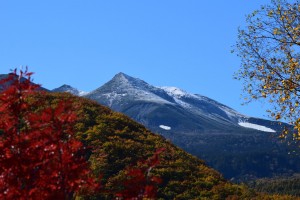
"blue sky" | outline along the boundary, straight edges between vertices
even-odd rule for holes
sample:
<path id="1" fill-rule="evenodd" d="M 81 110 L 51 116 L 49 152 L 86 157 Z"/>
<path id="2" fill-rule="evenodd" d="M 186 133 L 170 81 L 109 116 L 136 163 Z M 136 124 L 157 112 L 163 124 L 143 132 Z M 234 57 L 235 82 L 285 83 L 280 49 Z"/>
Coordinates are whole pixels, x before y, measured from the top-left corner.
<path id="1" fill-rule="evenodd" d="M 240 96 L 242 91 L 241 82 L 233 79 L 233 74 L 240 66 L 239 58 L 230 52 L 237 38 L 237 27 L 245 25 L 245 16 L 263 4 L 270 3 L 266 0 L 216 0 L 212 1 L 190 0 L 112 0 L 108 1 L 100 0 L 55 0 L 47 1 L 29 0 L 23 1 L 11 0 L 9 1 L 0 1 L 0 73 L 8 73 L 10 69 L 27 65 L 31 71 L 35 72 L 34 80 L 50 90 L 63 84 L 69 84 L 81 90 L 88 91 L 95 89 L 111 79 L 117 72 L 123 72 L 134 77 L 140 78 L 153 85 L 160 86 L 176 86 L 190 92 L 207 96 L 231 107 L 246 115 L 266 118 L 265 110 L 267 105 L 263 103 L 253 103 L 249 105 L 241 106 L 242 100 Z"/>

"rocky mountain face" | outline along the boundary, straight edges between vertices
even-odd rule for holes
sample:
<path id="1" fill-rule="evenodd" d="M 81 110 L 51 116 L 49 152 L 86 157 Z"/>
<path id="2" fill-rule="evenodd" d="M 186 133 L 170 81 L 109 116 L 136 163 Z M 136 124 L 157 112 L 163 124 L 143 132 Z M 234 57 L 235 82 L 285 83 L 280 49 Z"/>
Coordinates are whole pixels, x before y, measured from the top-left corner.
<path id="1" fill-rule="evenodd" d="M 278 139 L 278 136 L 285 126 L 289 127 L 289 125 L 277 122 L 245 116 L 229 107 L 207 97 L 196 94 L 191 94 L 175 87 L 155 87 L 140 79 L 131 77 L 123 73 L 119 73 L 111 80 L 97 89 L 83 96 L 96 101 L 103 105 L 105 105 L 116 111 L 123 113 L 141 123 L 151 130 L 160 134 L 191 154 L 195 155 L 204 160 L 211 166 L 223 173 L 225 177 L 236 181 L 290 174 L 300 172 L 300 161 L 299 156 L 294 151 L 297 145 L 287 145 L 287 143 Z"/>
<path id="2" fill-rule="evenodd" d="M 81 91 L 69 85 L 64 84 L 64 85 L 61 86 L 52 90 L 52 92 L 67 92 L 77 96 L 82 96 L 88 93 L 85 93 L 87 92 Z"/>

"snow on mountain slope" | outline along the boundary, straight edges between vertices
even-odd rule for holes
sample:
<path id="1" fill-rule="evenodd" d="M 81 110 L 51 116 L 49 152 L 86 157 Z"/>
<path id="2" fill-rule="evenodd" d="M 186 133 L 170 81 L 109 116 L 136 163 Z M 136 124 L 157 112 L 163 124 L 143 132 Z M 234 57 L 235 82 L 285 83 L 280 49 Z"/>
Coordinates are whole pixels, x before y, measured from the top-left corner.
<path id="1" fill-rule="evenodd" d="M 169 95 L 173 97 L 176 103 L 180 104 L 183 107 L 193 112 L 205 112 L 207 115 L 207 108 L 210 107 L 210 117 L 214 118 L 225 117 L 232 121 L 238 122 L 240 119 L 244 119 L 248 118 L 248 117 L 239 113 L 233 109 L 217 102 L 209 98 L 200 95 L 194 94 L 189 93 L 183 90 L 176 87 L 158 87 L 166 91 Z"/>
<path id="2" fill-rule="evenodd" d="M 78 96 L 83 96 L 88 94 L 89 92 L 78 90 L 79 91 Z"/>
<path id="3" fill-rule="evenodd" d="M 255 124 L 247 122 L 239 122 L 238 124 L 243 127 L 249 128 L 265 132 L 275 133 L 276 131 L 272 129 L 265 126 Z"/>
<path id="4" fill-rule="evenodd" d="M 178 97 L 187 96 L 195 96 L 193 95 L 192 95 L 183 90 L 180 89 L 176 87 L 168 87 L 164 86 L 162 87 L 158 87 L 166 91 L 169 95 Z"/>
<path id="5" fill-rule="evenodd" d="M 158 126 L 162 129 L 167 130 L 171 130 L 171 127 L 164 125 L 162 125 Z"/>

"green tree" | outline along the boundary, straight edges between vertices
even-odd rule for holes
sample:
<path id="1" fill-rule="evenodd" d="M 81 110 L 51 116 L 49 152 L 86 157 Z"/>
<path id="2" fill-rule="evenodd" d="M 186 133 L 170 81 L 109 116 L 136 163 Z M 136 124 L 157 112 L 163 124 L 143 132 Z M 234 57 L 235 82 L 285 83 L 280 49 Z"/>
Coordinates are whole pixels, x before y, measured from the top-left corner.
<path id="1" fill-rule="evenodd" d="M 240 69 L 235 76 L 236 78 L 244 81 L 244 92 L 246 102 L 258 99 L 265 99 L 271 103 L 272 109 L 267 111 L 277 120 L 283 119 L 291 121 L 300 134 L 300 118 L 299 114 L 300 108 L 300 66 L 299 62 L 300 54 L 300 5 L 298 1 L 291 3 L 284 0 L 272 0 L 270 5 L 263 6 L 246 17 L 246 27 L 239 28 L 238 33 L 238 39 L 234 49 L 237 54 L 241 59 L 241 65 Z M 300 135 L 294 135 L 296 139 L 300 140 Z M 286 130 L 283 136 L 288 133 Z"/>

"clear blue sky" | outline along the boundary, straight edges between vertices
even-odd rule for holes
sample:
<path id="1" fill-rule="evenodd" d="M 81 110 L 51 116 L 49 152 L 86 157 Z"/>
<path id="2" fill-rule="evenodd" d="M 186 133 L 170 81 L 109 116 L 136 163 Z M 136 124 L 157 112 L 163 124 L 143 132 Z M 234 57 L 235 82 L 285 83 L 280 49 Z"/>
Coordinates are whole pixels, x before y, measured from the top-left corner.
<path id="1" fill-rule="evenodd" d="M 8 73 L 10 69 L 28 65 L 30 70 L 35 72 L 34 80 L 50 90 L 63 84 L 68 84 L 85 91 L 90 91 L 100 86 L 112 78 L 116 73 L 121 72 L 142 79 L 151 84 L 158 86 L 176 86 L 190 92 L 205 95 L 229 106 L 247 115 L 266 118 L 262 104 L 258 103 L 242 106 L 241 92 L 241 82 L 232 79 L 234 73 L 240 67 L 239 58 L 229 52 L 237 39 L 237 27 L 245 25 L 245 15 L 250 13 L 262 4 L 270 2 L 266 0 L 187 0 L 68 0 L 54 0 L 48 1 L 34 0 L 10 0 L 0 2 L 0 74 Z"/>

